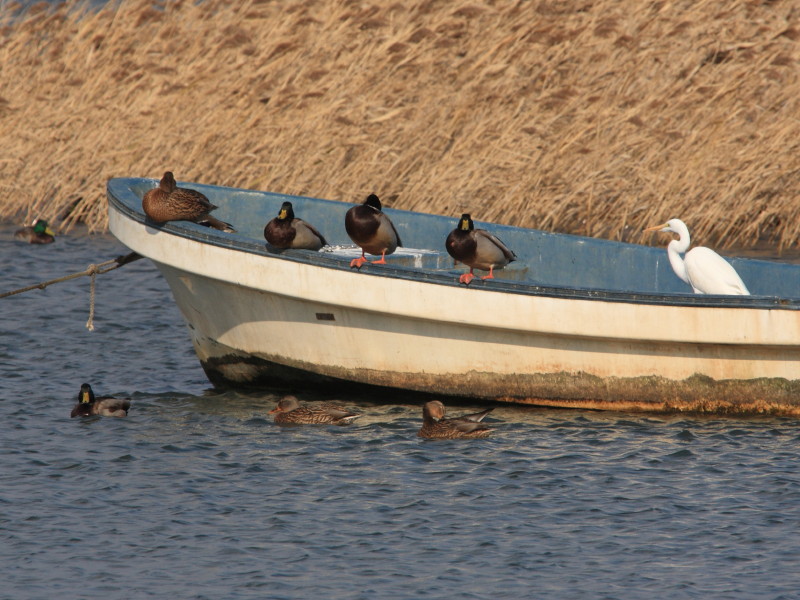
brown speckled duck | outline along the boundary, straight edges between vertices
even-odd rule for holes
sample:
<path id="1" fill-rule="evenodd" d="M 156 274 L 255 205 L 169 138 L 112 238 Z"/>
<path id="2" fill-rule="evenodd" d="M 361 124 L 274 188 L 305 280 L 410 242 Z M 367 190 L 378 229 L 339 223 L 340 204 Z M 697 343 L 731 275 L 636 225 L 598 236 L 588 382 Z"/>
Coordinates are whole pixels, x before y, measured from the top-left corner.
<path id="1" fill-rule="evenodd" d="M 299 218 L 295 218 L 292 203 L 287 201 L 283 203 L 277 217 L 269 221 L 264 229 L 264 237 L 273 247 L 284 248 L 307 249 L 317 251 L 327 244 L 326 240 L 313 226 Z"/>
<path id="2" fill-rule="evenodd" d="M 475 229 L 470 215 L 465 213 L 461 217 L 457 227 L 451 231 L 446 240 L 446 250 L 456 261 L 461 262 L 470 267 L 470 272 L 462 274 L 458 282 L 468 285 L 475 277 L 473 271 L 476 268 L 489 271 L 488 275 L 481 277 L 482 280 L 494 278 L 493 270 L 496 268 L 500 269 L 516 259 L 516 255 L 500 239 L 483 229 Z"/>
<path id="3" fill-rule="evenodd" d="M 105 396 L 99 398 L 95 396 L 90 384 L 84 383 L 81 387 L 77 403 L 72 410 L 70 416 L 73 418 L 77 416 L 85 417 L 95 415 L 119 417 L 126 417 L 130 406 L 130 400 Z"/>
<path id="4" fill-rule="evenodd" d="M 366 261 L 365 252 L 375 255 L 381 255 L 381 259 L 374 261 L 369 261 L 373 264 L 386 264 L 385 256 L 394 252 L 398 246 L 403 246 L 399 235 L 389 217 L 383 212 L 381 203 L 377 195 L 371 193 L 362 204 L 353 207 L 347 211 L 345 218 L 345 228 L 348 235 L 354 243 L 362 248 L 362 256 L 350 262 L 350 267 L 360 268 Z"/>
<path id="5" fill-rule="evenodd" d="M 494 410 L 494 406 L 478 412 L 465 414 L 458 417 L 445 417 L 446 410 L 443 404 L 439 401 L 432 401 L 433 405 L 432 409 L 433 415 L 437 420 L 442 421 L 465 422 L 482 422 L 487 415 Z"/>
<path id="6" fill-rule="evenodd" d="M 159 186 L 145 193 L 142 199 L 142 206 L 145 213 L 155 223 L 161 224 L 169 221 L 184 220 L 193 222 L 227 232 L 235 232 L 234 228 L 229 224 L 212 217 L 209 213 L 218 208 L 210 202 L 206 196 L 196 190 L 178 187 L 172 172 L 166 171 L 160 181 Z"/>
<path id="7" fill-rule="evenodd" d="M 448 419 L 444 417 L 445 413 L 445 407 L 440 401 L 434 400 L 426 403 L 423 407 L 423 424 L 418 433 L 419 437 L 435 439 L 484 438 L 490 435 L 491 429 L 480 421 L 490 412 L 492 408 L 479 412 Z"/>
<path id="8" fill-rule="evenodd" d="M 48 244 L 55 241 L 55 234 L 49 227 L 47 221 L 38 218 L 33 221 L 32 225 L 21 228 L 16 231 L 14 235 L 15 238 L 32 244 Z"/>
<path id="9" fill-rule="evenodd" d="M 278 424 L 324 424 L 347 425 L 363 415 L 349 411 L 333 403 L 325 403 L 312 407 L 301 405 L 295 396 L 287 396 L 279 401 L 277 405 L 269 414 L 275 414 L 274 422 Z"/>

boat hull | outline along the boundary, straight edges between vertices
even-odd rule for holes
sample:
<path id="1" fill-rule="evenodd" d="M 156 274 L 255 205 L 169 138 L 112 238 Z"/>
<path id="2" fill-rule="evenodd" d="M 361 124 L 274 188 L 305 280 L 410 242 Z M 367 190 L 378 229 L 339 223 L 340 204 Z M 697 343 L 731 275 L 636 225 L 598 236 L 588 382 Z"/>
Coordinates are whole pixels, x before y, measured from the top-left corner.
<path id="1" fill-rule="evenodd" d="M 293 260 L 263 252 L 247 252 L 198 240 L 196 232 L 181 236 L 111 209 L 111 231 L 130 248 L 152 259 L 164 276 L 187 323 L 200 361 L 213 384 L 238 386 L 359 384 L 445 395 L 554 406 L 630 410 L 800 414 L 800 311 L 758 306 L 711 306 L 632 301 L 629 297 L 578 297 L 548 293 L 499 293 L 488 286 L 453 286 L 453 274 L 444 279 L 381 275 L 381 267 L 368 265 L 361 271 Z"/>
<path id="2" fill-rule="evenodd" d="M 589 337 L 561 332 L 527 332 L 428 319 L 425 314 L 401 316 L 315 301 L 233 285 L 158 263 L 190 328 L 194 348 L 210 380 L 216 384 L 240 386 L 355 383 L 446 395 L 481 398 L 542 405 L 654 411 L 767 412 L 795 404 L 799 387 L 788 382 L 797 378 L 798 352 L 796 348 L 710 343 L 687 344 L 682 340 L 653 340 L 641 335 L 649 320 L 661 318 L 652 307 L 639 307 L 641 314 L 631 318 L 638 325 L 617 339 Z M 538 297 L 531 310 L 554 314 L 575 309 L 574 302 Z M 630 316 L 636 307 L 606 305 L 592 306 L 598 319 L 615 319 L 611 314 L 622 307 Z M 320 287 L 335 285 L 328 279 L 321 278 Z"/>

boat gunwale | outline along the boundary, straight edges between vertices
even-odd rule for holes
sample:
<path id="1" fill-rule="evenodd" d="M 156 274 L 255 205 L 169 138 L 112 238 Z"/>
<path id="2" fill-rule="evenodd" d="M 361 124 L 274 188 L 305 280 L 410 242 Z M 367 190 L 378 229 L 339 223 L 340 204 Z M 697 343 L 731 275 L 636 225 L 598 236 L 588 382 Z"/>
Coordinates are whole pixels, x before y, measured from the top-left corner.
<path id="1" fill-rule="evenodd" d="M 519 283 L 506 279 L 494 279 L 489 283 L 476 278 L 469 287 L 484 291 L 529 296 L 676 307 L 800 310 L 800 299 L 757 295 L 737 296 L 666 292 L 658 294 L 594 288 L 541 285 L 530 282 Z M 250 238 L 238 234 L 224 233 L 208 227 L 185 221 L 156 224 L 149 220 L 142 211 L 131 208 L 117 195 L 130 194 L 140 203 L 140 197 L 132 190 L 131 183 L 159 183 L 151 178 L 117 177 L 107 181 L 107 195 L 109 206 L 135 222 L 188 240 L 236 251 L 342 271 L 350 271 L 349 261 L 330 253 L 288 249 L 284 250 L 270 248 L 267 243 L 259 243 Z M 464 287 L 458 281 L 455 271 L 434 271 L 420 267 L 410 267 L 389 263 L 376 270 L 363 270 L 363 275 L 400 279 L 453 287 Z M 345 202 L 262 191 L 203 184 L 197 184 L 203 187 L 274 196 L 280 198 L 300 198 L 323 203 L 350 204 Z M 424 214 L 400 209 L 387 209 L 388 213 Z M 526 229 L 512 226 L 496 225 L 502 229 Z M 623 244 L 610 240 L 601 240 L 613 244 Z M 546 232 L 550 235 L 567 235 Z"/>

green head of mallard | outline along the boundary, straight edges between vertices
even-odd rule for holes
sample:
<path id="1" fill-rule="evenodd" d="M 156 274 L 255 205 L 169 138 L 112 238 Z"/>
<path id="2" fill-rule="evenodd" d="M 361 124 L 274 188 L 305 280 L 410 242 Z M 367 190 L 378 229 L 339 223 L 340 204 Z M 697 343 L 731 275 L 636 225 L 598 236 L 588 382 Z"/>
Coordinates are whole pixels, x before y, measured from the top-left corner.
<path id="1" fill-rule="evenodd" d="M 93 391 L 89 383 L 82 383 L 78 399 L 79 403 L 84 404 L 92 403 L 95 401 L 95 397 Z"/>
<path id="2" fill-rule="evenodd" d="M 464 213 L 461 217 L 459 222 L 458 229 L 464 231 L 471 231 L 475 228 L 472 220 L 470 214 Z"/>
<path id="3" fill-rule="evenodd" d="M 382 205 L 377 195 L 373 193 L 371 193 L 364 202 L 364 204 L 373 208 L 380 212 L 382 209 Z"/>
<path id="4" fill-rule="evenodd" d="M 55 236 L 55 233 L 50 229 L 46 220 L 42 219 L 36 219 L 33 223 L 33 230 L 37 235 L 41 235 L 46 234 L 51 236 Z"/>
<path id="5" fill-rule="evenodd" d="M 291 221 L 294 217 L 293 207 L 291 203 L 287 201 L 283 203 L 279 212 L 278 216 L 278 220 L 284 221 L 287 220 Z"/>

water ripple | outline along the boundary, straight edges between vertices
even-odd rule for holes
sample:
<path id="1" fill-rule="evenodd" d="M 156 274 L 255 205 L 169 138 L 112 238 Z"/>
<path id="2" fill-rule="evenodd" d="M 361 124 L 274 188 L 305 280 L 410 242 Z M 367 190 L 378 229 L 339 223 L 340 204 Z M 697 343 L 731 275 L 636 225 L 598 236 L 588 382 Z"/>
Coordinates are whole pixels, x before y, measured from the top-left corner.
<path id="1" fill-rule="evenodd" d="M 365 417 L 351 427 L 276 427 L 268 414 L 283 391 L 239 392 L 212 390 L 193 354 L 186 329 L 162 279 L 148 261 L 140 261 L 98 280 L 97 331 L 85 331 L 88 303 L 87 285 L 66 283 L 4 304 L 0 317 L 0 374 L 4 383 L 0 410 L 5 429 L 0 446 L 0 564 L 5 580 L 2 595 L 15 598 L 295 598 L 358 599 L 435 598 L 780 599 L 797 598 L 800 548 L 794 530 L 800 498 L 799 431 L 793 419 L 651 416 L 500 406 L 488 418 L 497 431 L 487 440 L 433 442 L 416 438 L 421 413 L 419 404 L 363 394 L 335 398 L 365 411 Z M 5 274 L 9 288 L 63 274 L 125 251 L 108 236 L 58 239 L 59 253 L 17 245 L 0 237 L 0 250 L 16 257 Z M 133 398 L 128 419 L 69 419 L 69 412 L 84 379 L 101 392 Z M 451 414 L 475 410 L 472 405 L 447 402 Z M 332 400 L 323 394 L 297 390 L 304 400 Z"/>

